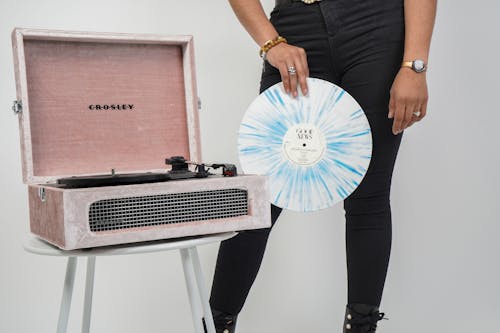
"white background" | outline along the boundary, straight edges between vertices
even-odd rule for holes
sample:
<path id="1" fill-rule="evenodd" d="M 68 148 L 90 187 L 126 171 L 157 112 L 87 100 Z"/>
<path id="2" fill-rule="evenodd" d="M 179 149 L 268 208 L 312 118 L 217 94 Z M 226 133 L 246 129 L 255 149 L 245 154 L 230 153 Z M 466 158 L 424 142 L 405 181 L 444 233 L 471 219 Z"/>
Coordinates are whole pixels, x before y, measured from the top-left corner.
<path id="1" fill-rule="evenodd" d="M 380 332 L 496 332 L 500 326 L 500 225 L 499 136 L 498 79 L 500 72 L 496 63 L 500 57 L 500 3 L 496 0 L 471 1 L 461 0 L 440 0 L 431 49 L 428 77 L 430 97 L 427 118 L 405 131 L 394 175 L 391 199 L 393 210 L 393 249 L 381 309 L 391 319 L 379 322 Z M 16 97 L 10 36 L 13 27 L 23 27 L 99 31 L 181 34 L 194 34 L 199 94 L 203 102 L 201 125 L 205 161 L 237 161 L 236 139 L 239 123 L 246 108 L 257 94 L 261 62 L 257 55 L 257 47 L 239 24 L 226 1 L 112 0 L 38 1 L 0 0 L 0 91 L 1 175 L 0 206 L 2 214 L 0 234 L 0 332 L 55 332 L 65 264 L 65 259 L 28 254 L 22 250 L 22 239 L 28 231 L 27 188 L 22 183 L 17 119 L 10 111 L 11 101 Z M 310 214 L 284 213 L 272 233 L 260 272 L 238 321 L 238 333 L 269 332 L 340 332 L 346 299 L 345 224 L 341 204 L 330 209 Z M 178 252 L 103 258 L 97 260 L 92 332 L 192 332 L 191 317 Z M 77 277 L 70 331 L 78 332 L 81 320 L 83 273 L 81 260 Z M 199 248 L 207 285 L 211 283 L 218 245 Z M 263 2 L 268 13 L 273 5 L 272 0 Z"/>

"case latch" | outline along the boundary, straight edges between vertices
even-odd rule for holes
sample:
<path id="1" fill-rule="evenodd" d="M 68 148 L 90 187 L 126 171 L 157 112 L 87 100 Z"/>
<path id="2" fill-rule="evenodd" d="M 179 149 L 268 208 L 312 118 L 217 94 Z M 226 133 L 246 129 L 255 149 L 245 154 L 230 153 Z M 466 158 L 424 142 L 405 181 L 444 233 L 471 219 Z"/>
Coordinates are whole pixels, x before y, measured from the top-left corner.
<path id="1" fill-rule="evenodd" d="M 202 104 L 201 100 L 198 96 L 198 110 L 201 110 Z"/>
<path id="2" fill-rule="evenodd" d="M 41 201 L 44 202 L 46 201 L 46 195 L 45 188 L 43 187 L 39 187 L 38 190 L 38 194 Z"/>
<path id="3" fill-rule="evenodd" d="M 15 115 L 17 115 L 21 113 L 22 111 L 22 102 L 18 100 L 15 100 L 13 103 L 12 109 Z"/>

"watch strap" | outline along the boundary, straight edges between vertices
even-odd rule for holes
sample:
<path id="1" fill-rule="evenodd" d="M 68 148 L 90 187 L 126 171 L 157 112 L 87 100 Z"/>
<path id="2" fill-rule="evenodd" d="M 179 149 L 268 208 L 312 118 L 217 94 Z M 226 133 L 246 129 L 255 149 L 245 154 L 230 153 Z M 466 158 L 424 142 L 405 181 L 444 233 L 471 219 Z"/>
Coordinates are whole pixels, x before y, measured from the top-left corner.
<path id="1" fill-rule="evenodd" d="M 425 72 L 427 69 L 427 65 L 424 61 L 424 69 L 422 71 L 418 71 L 414 69 L 413 64 L 414 61 L 402 61 L 401 66 L 402 67 L 407 67 L 415 71 L 416 72 L 420 73 L 421 72 Z"/>
<path id="2" fill-rule="evenodd" d="M 412 68 L 413 62 L 411 61 L 403 61 L 401 65 L 403 67 L 407 67 Z"/>

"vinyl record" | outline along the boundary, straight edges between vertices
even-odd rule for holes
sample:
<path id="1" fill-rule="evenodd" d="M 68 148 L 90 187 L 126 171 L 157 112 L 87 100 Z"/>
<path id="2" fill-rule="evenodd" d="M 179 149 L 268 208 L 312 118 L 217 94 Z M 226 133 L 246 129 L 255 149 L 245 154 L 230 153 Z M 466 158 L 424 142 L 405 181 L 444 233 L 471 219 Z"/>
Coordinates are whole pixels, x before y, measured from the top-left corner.
<path id="1" fill-rule="evenodd" d="M 267 89 L 254 100 L 248 108 L 240 125 L 238 141 L 239 156 L 243 172 L 247 174 L 268 175 L 272 203 L 279 207 L 300 212 L 314 211 L 330 207 L 349 196 L 359 185 L 367 171 L 371 159 L 372 149 L 372 138 L 370 126 L 364 112 L 355 99 L 339 86 L 324 80 L 308 77 L 309 94 L 304 97 L 301 93 L 296 99 L 285 93 L 281 82 Z"/>

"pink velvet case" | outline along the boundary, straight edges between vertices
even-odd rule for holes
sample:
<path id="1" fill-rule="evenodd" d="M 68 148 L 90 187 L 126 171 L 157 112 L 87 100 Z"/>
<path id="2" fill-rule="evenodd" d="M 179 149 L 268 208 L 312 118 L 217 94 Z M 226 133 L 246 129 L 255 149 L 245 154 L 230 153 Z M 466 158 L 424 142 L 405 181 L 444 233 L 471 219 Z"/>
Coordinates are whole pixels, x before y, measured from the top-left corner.
<path id="1" fill-rule="evenodd" d="M 31 232 L 63 249 L 73 249 L 239 230 L 270 227 L 268 190 L 265 177 L 249 175 L 144 184 L 75 189 L 62 189 L 51 185 L 59 178 L 82 175 L 106 174 L 113 170 L 118 173 L 165 171 L 165 157 L 179 155 L 201 163 L 201 151 L 192 36 L 74 32 L 15 28 L 12 34 L 22 155 L 23 179 L 29 188 Z M 113 213 L 130 214 L 127 209 L 133 202 L 136 215 L 139 201 L 146 197 L 153 200 L 141 211 L 151 215 L 153 223 L 131 224 L 121 228 L 107 223 L 97 231 L 90 228 L 96 205 L 112 203 Z M 170 198 L 179 197 L 214 201 L 213 207 L 222 207 L 217 212 L 200 213 L 203 204 L 197 206 L 198 211 L 188 205 L 183 214 L 191 217 L 183 219 L 166 211 L 180 206 Z M 147 207 L 168 201 L 170 206 L 154 210 Z M 238 216 L 226 211 L 239 210 Z"/>

